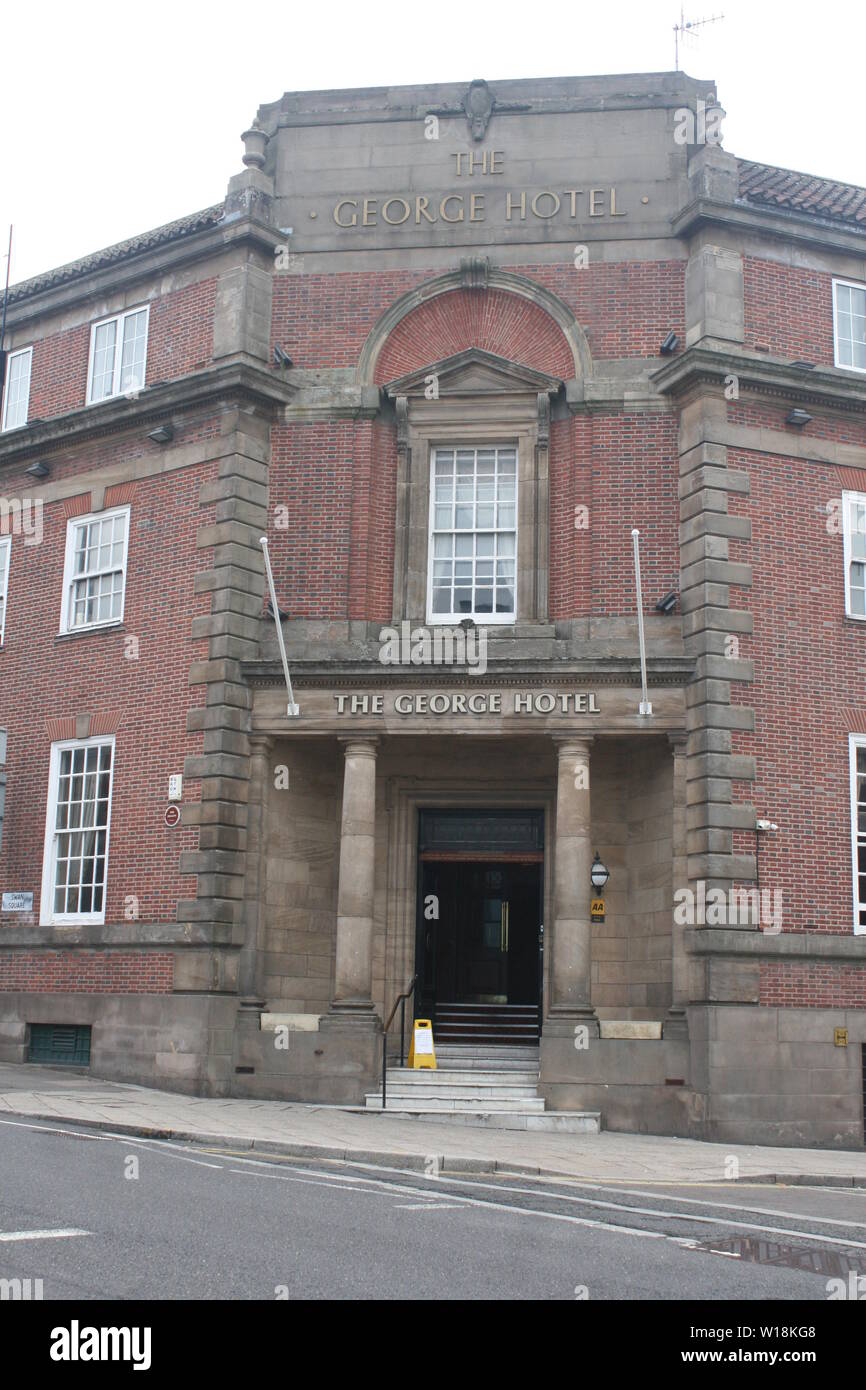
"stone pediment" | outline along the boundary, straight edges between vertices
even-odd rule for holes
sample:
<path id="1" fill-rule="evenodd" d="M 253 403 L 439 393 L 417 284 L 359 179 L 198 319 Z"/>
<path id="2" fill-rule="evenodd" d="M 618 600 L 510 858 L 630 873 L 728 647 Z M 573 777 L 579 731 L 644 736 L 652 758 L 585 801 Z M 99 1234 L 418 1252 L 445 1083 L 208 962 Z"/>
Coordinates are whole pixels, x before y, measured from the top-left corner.
<path id="1" fill-rule="evenodd" d="M 429 392 L 432 376 L 437 379 L 437 398 L 497 394 L 556 394 L 563 385 L 563 380 L 481 349 L 473 348 L 430 364 L 385 384 L 383 389 L 391 399 L 400 396 L 430 398 Z"/>

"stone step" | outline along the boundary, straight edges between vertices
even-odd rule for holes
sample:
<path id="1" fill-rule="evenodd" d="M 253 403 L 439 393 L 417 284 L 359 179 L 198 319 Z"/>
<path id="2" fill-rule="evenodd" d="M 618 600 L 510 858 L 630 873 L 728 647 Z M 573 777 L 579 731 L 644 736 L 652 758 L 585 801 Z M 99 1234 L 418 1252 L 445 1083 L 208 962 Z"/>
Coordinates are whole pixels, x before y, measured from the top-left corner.
<path id="1" fill-rule="evenodd" d="M 435 1017 L 440 1020 L 449 1019 L 493 1019 L 505 1021 L 534 1021 L 538 1019 L 538 1007 L 533 1005 L 523 1006 L 495 1005 L 438 1005 L 435 1010 Z"/>
<path id="2" fill-rule="evenodd" d="M 392 1096 L 389 1090 L 386 1111 L 397 1113 L 404 1108 L 426 1112 L 440 1111 L 451 1113 L 497 1110 L 502 1112 L 543 1113 L 545 1106 L 544 1099 L 535 1095 L 515 1097 L 425 1095 L 422 1099 L 405 1093 Z M 382 1097 L 380 1092 L 365 1095 L 365 1105 L 368 1110 L 382 1110 Z"/>
<path id="3" fill-rule="evenodd" d="M 470 1068 L 454 1068 L 450 1067 L 433 1070 L 392 1067 L 387 1068 L 387 1087 L 404 1085 L 415 1087 L 427 1085 L 498 1085 L 531 1086 L 535 1091 L 539 1074 L 537 1068 L 503 1069 L 474 1067 Z"/>
<path id="4" fill-rule="evenodd" d="M 463 1030 L 457 1030 L 441 1035 L 434 1035 L 434 1045 L 437 1051 L 440 1045 L 462 1045 L 482 1047 L 488 1050 L 494 1049 L 500 1046 L 519 1045 L 534 1038 L 537 1034 L 531 1033 L 522 1034 L 510 1031 L 507 1037 L 500 1037 L 486 1033 L 474 1034 L 468 1033 Z"/>
<path id="5" fill-rule="evenodd" d="M 544 1132 L 596 1134 L 601 1130 L 601 1112 L 532 1112 L 495 1109 L 461 1110 L 448 1111 L 415 1106 L 392 1109 L 390 1100 L 384 1114 L 395 1118 L 416 1120 L 420 1123 L 456 1124 L 482 1128 Z M 378 1107 L 381 1113 L 381 1097 Z"/>
<path id="6" fill-rule="evenodd" d="M 537 1099 L 537 1088 L 533 1085 L 489 1085 L 479 1084 L 451 1085 L 403 1086 L 397 1083 L 393 1086 L 389 1083 L 387 1090 L 388 1100 L 402 1098 L 423 1102 L 428 1099 L 482 1099 L 487 1101 Z M 381 1096 L 381 1090 L 377 1094 Z"/>
<path id="7" fill-rule="evenodd" d="M 507 1047 L 495 1048 L 443 1044 L 435 1048 L 438 1069 L 453 1070 L 493 1070 L 497 1071 L 530 1070 L 537 1072 L 539 1065 L 539 1048 Z"/>

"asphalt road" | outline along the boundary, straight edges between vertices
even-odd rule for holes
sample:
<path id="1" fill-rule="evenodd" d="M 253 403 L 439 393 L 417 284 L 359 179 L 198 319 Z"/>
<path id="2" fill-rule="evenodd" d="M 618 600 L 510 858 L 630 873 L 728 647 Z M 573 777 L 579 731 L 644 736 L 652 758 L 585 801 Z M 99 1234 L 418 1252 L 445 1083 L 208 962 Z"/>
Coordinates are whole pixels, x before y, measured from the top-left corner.
<path id="1" fill-rule="evenodd" d="M 44 1299 L 288 1299 L 717 1300 L 828 1300 L 828 1280 L 866 1274 L 866 1190 L 736 1184 L 582 1183 L 496 1176 L 430 1176 L 349 1163 L 265 1157 L 188 1145 L 84 1133 L 66 1123 L 0 1119 L 0 1279 L 42 1279 Z"/>

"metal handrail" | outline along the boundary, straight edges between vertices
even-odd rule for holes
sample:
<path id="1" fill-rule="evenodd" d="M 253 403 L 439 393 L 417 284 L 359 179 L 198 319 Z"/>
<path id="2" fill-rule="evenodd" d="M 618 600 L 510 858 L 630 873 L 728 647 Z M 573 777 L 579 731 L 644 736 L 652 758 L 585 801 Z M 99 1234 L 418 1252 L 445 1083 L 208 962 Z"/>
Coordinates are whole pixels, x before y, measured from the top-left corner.
<path id="1" fill-rule="evenodd" d="M 413 995 L 418 979 L 417 972 L 413 977 L 406 991 L 399 995 L 383 1028 L 382 1099 L 382 1110 L 386 1108 L 387 1045 L 389 1029 L 399 1006 L 401 1011 L 400 1036 L 400 1066 L 404 1067 L 405 1027 L 405 1011 L 406 1001 Z"/>

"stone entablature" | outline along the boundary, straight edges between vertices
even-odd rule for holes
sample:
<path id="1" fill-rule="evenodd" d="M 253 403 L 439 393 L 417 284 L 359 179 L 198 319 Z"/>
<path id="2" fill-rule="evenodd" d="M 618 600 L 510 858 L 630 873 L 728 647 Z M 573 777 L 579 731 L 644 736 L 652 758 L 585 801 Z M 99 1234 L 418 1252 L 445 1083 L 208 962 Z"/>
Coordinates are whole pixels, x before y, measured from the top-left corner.
<path id="1" fill-rule="evenodd" d="M 256 684 L 253 693 L 252 728 L 256 733 L 290 738 L 386 735 L 401 736 L 466 734 L 486 738 L 549 735 L 657 734 L 686 729 L 686 708 L 683 687 L 652 686 L 653 716 L 639 715 L 640 688 L 618 686 L 557 673 L 552 679 L 511 676 L 505 681 L 464 675 L 452 669 L 435 677 L 416 673 L 412 684 L 401 676 L 388 683 L 370 677 L 336 678 L 319 687 L 304 677 L 293 682 L 300 715 L 287 719 L 285 686 Z"/>

